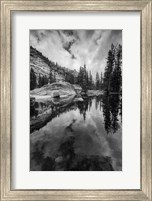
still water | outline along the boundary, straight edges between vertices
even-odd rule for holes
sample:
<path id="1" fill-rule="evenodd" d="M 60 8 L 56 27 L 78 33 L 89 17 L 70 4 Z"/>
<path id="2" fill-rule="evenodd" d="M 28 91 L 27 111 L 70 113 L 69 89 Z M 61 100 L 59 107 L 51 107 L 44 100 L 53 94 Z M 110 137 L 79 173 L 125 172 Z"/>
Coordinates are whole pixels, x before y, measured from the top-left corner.
<path id="1" fill-rule="evenodd" d="M 81 97 L 70 97 L 62 99 L 54 99 L 50 101 L 43 101 L 35 102 L 34 106 L 31 109 L 31 124 L 30 147 L 30 170 L 33 171 L 122 171 L 122 112 L 121 95 L 102 96 L 104 95 L 96 97 L 83 97 L 83 101 Z"/>

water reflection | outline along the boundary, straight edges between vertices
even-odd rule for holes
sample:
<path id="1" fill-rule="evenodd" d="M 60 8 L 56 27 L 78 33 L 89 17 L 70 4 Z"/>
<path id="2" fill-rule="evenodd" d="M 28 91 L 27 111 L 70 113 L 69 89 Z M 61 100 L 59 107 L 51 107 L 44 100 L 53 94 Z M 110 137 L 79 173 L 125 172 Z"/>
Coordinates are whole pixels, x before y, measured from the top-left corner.
<path id="1" fill-rule="evenodd" d="M 36 102 L 31 105 L 32 109 L 31 110 L 31 145 L 30 170 L 52 171 L 54 170 L 87 171 L 95 170 L 98 171 L 105 171 L 122 170 L 122 138 L 121 133 L 122 109 L 121 96 L 117 95 L 108 96 L 88 97 L 83 100 L 79 97 L 70 97 L 62 99 L 55 99 L 43 102 Z M 112 133 L 115 135 L 106 135 Z"/>
<path id="2" fill-rule="evenodd" d="M 108 133 L 116 133 L 116 132 L 119 128 L 120 127 L 119 122 L 119 117 L 121 117 L 121 122 L 122 120 L 122 105 L 121 96 L 119 95 L 110 95 L 108 96 L 103 96 L 102 101 L 103 113 L 104 119 L 104 123 L 105 129 L 107 132 Z"/>

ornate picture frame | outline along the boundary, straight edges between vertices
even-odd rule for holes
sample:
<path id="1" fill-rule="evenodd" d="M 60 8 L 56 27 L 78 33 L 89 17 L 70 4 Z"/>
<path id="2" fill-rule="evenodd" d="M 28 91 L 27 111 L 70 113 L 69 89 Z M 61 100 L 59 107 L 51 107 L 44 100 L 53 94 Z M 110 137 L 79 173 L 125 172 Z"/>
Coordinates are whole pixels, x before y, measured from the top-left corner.
<path id="1" fill-rule="evenodd" d="M 22 1 L 23 0 L 9 1 L 1 0 L 1 200 L 145 200 L 149 201 L 152 200 L 152 171 L 151 167 L 152 155 L 152 100 L 152 56 L 152 4 L 151 0 L 125 0 L 119 1 L 115 0 L 97 1 L 63 1 L 65 0 L 57 1 L 33 1 L 28 0 Z M 11 190 L 11 180 L 13 177 L 11 173 L 11 167 L 12 159 L 11 155 L 12 141 L 12 107 L 11 103 L 12 92 L 11 75 L 12 71 L 11 66 L 11 58 L 12 54 L 11 45 L 11 15 L 13 11 L 42 11 L 44 12 L 51 11 L 119 11 L 140 12 L 141 26 L 141 100 L 141 151 L 141 188 L 137 190 L 127 190 L 129 189 L 121 190 L 84 190 L 86 189 L 78 190 L 28 190 Z"/>

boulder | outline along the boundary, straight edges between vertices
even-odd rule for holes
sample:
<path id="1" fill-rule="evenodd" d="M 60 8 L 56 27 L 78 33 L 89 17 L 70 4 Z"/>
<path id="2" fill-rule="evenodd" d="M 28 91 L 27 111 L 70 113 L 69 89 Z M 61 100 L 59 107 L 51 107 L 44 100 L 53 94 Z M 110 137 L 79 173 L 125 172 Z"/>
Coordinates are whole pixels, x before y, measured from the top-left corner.
<path id="1" fill-rule="evenodd" d="M 76 91 L 73 85 L 67 82 L 55 82 L 57 83 L 48 84 L 40 88 L 35 89 L 31 91 L 30 90 L 30 94 L 31 96 L 36 98 L 36 99 L 44 97 L 48 98 L 47 97 L 53 98 L 54 97 L 63 97 L 71 95 L 76 95 Z"/>
<path id="2" fill-rule="evenodd" d="M 54 93 L 53 91 L 53 98 L 59 98 L 60 96 L 59 91 L 55 91 Z"/>

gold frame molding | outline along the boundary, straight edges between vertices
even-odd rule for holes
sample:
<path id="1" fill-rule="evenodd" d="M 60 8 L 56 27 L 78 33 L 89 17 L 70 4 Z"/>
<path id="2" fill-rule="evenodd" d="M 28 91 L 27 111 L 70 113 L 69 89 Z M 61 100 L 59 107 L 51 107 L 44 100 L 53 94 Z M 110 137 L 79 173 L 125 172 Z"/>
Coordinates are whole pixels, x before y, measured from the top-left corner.
<path id="1" fill-rule="evenodd" d="M 1 74 L 0 82 L 1 90 L 0 101 L 1 105 L 0 112 L 1 118 L 0 122 L 1 126 L 0 128 L 1 140 L 1 156 L 0 154 L 1 162 L 1 195 L 0 199 L 4 201 L 19 200 L 65 200 L 63 201 L 72 200 L 125 200 L 152 201 L 152 123 L 152 47 L 152 0 L 103 0 L 105 1 L 97 0 L 55 0 L 37 1 L 27 0 L 13 0 L 9 1 L 5 0 L 0 0 L 1 4 L 1 40 L 0 44 L 1 56 L 0 63 L 1 61 L 0 76 Z M 136 11 L 140 12 L 141 24 L 141 188 L 138 190 L 74 190 L 13 190 L 11 188 L 11 124 L 11 13 L 14 11 L 70 11 L 68 10 L 89 11 Z"/>

